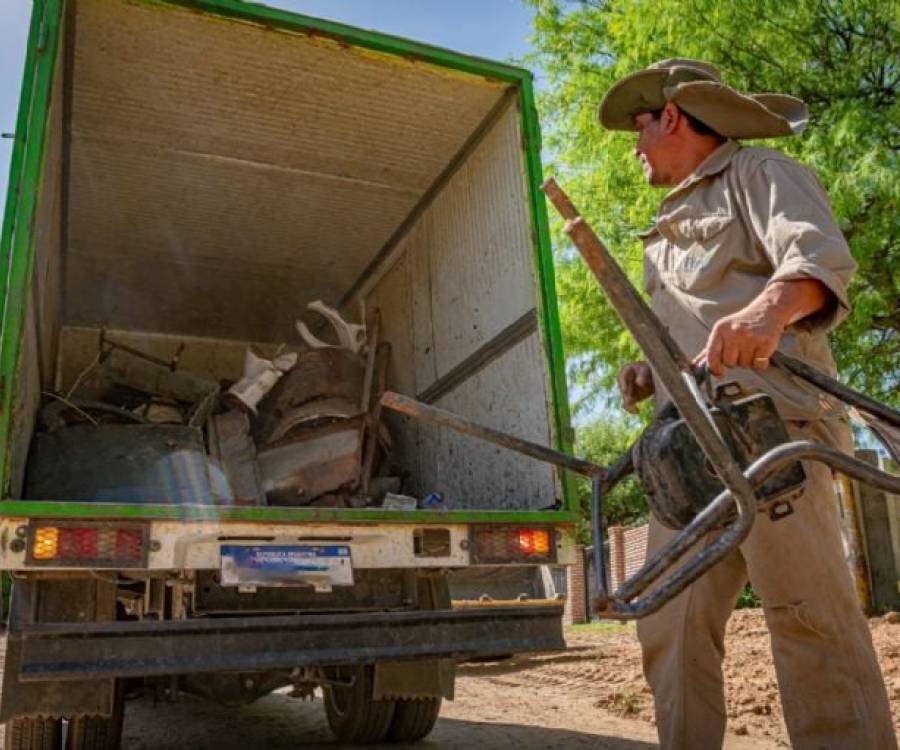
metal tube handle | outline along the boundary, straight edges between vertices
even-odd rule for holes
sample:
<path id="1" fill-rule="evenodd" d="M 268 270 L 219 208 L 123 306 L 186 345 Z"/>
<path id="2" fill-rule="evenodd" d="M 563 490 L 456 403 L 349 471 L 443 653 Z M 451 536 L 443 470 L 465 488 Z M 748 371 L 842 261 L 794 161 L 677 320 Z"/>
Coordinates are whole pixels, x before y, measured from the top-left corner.
<path id="1" fill-rule="evenodd" d="M 737 516 L 706 549 L 695 554 L 674 576 L 682 590 L 686 576 L 699 568 L 700 575 L 738 546 L 749 533 L 755 519 L 756 503 L 755 492 L 715 428 L 696 385 L 690 363 L 670 334 L 637 291 L 607 249 L 556 182 L 551 177 L 543 185 L 544 192 L 566 222 L 565 231 L 582 256 L 619 316 L 632 334 L 690 430 L 726 488 L 721 505 L 737 504 Z M 672 541 L 678 550 L 686 550 L 718 525 L 720 511 L 717 499 Z M 625 605 L 616 593 L 599 612 L 606 616 L 614 616 L 637 605 Z M 643 591 L 659 573 L 654 577 L 639 578 L 633 586 Z M 669 600 L 678 592 L 666 587 Z M 658 591 L 653 594 L 655 602 L 659 599 Z M 670 558 L 661 569 L 672 563 Z"/>
<path id="2" fill-rule="evenodd" d="M 611 619 L 639 619 L 656 611 L 700 577 L 731 551 L 731 535 L 724 533 L 689 559 L 686 563 L 649 593 L 637 600 L 631 601 L 657 580 L 664 571 L 684 555 L 693 544 L 701 539 L 707 529 L 718 522 L 731 503 L 730 491 L 726 489 L 716 497 L 694 521 L 674 538 L 611 596 L 600 614 Z M 803 459 L 821 462 L 846 475 L 894 494 L 900 493 L 900 476 L 891 475 L 833 448 L 821 443 L 810 441 L 793 441 L 776 447 L 757 459 L 746 471 L 746 478 L 756 487 L 782 467 L 795 461 Z"/>

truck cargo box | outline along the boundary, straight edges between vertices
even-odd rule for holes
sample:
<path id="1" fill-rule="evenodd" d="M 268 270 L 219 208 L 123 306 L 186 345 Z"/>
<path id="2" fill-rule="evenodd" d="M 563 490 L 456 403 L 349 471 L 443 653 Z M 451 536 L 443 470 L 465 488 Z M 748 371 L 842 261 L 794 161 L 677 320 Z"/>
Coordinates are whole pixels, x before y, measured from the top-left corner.
<path id="1" fill-rule="evenodd" d="M 522 69 L 237 0 L 35 0 L 0 248 L 3 305 L 0 329 L 0 624 L 6 647 L 0 667 L 0 722 L 16 748 L 54 743 L 66 725 L 70 744 L 88 735 L 118 747 L 126 681 L 137 678 L 161 691 L 187 691 L 234 705 L 290 684 L 304 696 L 321 687 L 329 725 L 341 741 L 418 740 L 432 729 L 443 699 L 452 697 L 455 661 L 562 648 L 561 604 L 532 589 L 540 566 L 573 564 L 578 516 L 566 477 L 547 464 L 392 413 L 383 431 L 368 391 L 388 389 L 544 446 L 569 448 L 566 392 L 531 77 Z M 343 505 L 306 503 L 327 496 L 334 475 L 356 477 L 361 455 L 374 444 L 403 493 L 377 505 L 373 493 L 337 497 Z M 172 397 L 136 423 L 126 402 L 79 407 L 98 369 L 126 375 L 114 385 Z M 356 329 L 346 328 L 344 349 L 305 349 L 300 339 L 324 336 L 316 300 L 368 329 L 364 364 Z M 244 373 L 267 361 L 284 375 L 252 409 Z M 316 399 L 293 401 L 286 384 Z M 136 351 L 152 371 L 127 363 Z M 286 434 L 309 418 L 312 432 Z M 73 426 L 76 408 L 91 418 Z M 376 384 L 376 361 L 388 363 Z M 302 463 L 290 452 L 302 443 Z"/>
<path id="2" fill-rule="evenodd" d="M 241 2 L 128 2 L 117 0 L 42 1 L 39 10 L 16 142 L 3 237 L 6 288 L 2 335 L 4 496 L 19 499 L 42 392 L 67 393 L 96 356 L 100 333 L 165 359 L 179 352 L 178 367 L 215 380 L 236 380 L 248 345 L 266 353 L 299 343 L 294 324 L 318 298 L 357 321 L 374 308 L 381 312 L 381 338 L 393 346 L 386 387 L 538 443 L 565 448 L 568 417 L 546 216 L 540 192 L 539 136 L 529 74 L 524 70 Z M 411 495 L 441 492 L 447 510 L 533 511 L 566 505 L 563 479 L 551 467 L 492 446 L 396 416 L 391 421 L 395 455 L 409 477 Z"/>

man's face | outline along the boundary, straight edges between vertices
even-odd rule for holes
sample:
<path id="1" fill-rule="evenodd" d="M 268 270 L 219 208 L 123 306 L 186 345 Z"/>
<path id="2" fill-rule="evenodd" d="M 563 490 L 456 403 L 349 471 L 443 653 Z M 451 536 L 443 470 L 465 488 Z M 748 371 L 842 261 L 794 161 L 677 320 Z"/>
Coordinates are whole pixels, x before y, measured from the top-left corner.
<path id="1" fill-rule="evenodd" d="M 634 151 L 634 155 L 641 163 L 645 178 L 650 185 L 661 187 L 672 185 L 669 168 L 674 148 L 674 140 L 666 129 L 666 113 L 664 110 L 656 119 L 651 113 L 644 113 L 637 115 L 634 119 L 637 127 L 638 137 Z"/>

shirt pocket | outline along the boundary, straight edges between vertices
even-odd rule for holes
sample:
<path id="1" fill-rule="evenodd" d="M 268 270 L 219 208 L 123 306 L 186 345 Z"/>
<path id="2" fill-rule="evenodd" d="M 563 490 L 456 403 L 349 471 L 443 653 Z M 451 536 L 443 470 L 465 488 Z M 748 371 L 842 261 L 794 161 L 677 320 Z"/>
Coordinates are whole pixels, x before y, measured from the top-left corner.
<path id="1" fill-rule="evenodd" d="M 732 245 L 738 240 L 735 229 L 739 226 L 733 215 L 717 213 L 690 216 L 679 220 L 674 228 L 677 239 L 669 265 L 670 280 L 682 289 L 695 292 L 707 290 L 718 283 L 734 258 Z"/>
<path id="2" fill-rule="evenodd" d="M 660 287 L 660 276 L 665 270 L 665 253 L 666 241 L 655 228 L 637 235 L 642 239 L 644 245 L 643 260 L 643 286 L 645 291 L 651 295 Z"/>

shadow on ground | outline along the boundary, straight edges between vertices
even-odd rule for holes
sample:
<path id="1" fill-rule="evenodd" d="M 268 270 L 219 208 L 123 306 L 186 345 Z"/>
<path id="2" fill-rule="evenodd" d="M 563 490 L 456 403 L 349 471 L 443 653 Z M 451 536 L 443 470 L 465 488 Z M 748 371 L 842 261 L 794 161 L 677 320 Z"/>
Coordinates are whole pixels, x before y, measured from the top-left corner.
<path id="1" fill-rule="evenodd" d="M 144 698 L 128 702 L 126 712 L 123 750 L 247 750 L 252 747 L 270 750 L 337 750 L 344 747 L 335 741 L 328 731 L 321 702 L 304 702 L 276 693 L 240 710 L 225 708 L 187 696 L 177 703 L 154 704 L 152 699 Z M 582 747 L 597 750 L 649 750 L 657 745 L 643 740 L 567 729 L 454 719 L 441 719 L 428 739 L 418 743 L 393 743 L 368 747 L 397 750 L 460 750 L 477 747 L 487 750 L 577 750 Z"/>

